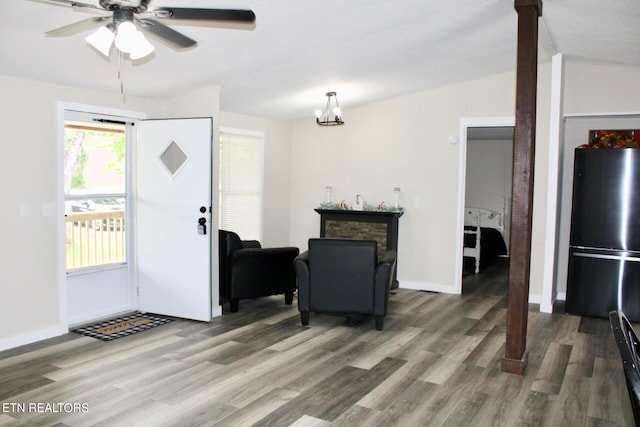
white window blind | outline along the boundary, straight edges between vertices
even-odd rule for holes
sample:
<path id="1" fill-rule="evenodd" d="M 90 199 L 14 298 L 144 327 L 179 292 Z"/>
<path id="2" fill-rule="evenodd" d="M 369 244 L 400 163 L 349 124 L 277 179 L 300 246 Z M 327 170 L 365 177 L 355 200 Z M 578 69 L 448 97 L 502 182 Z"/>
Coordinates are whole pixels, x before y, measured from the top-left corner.
<path id="1" fill-rule="evenodd" d="M 244 240 L 262 240 L 263 145 L 263 137 L 225 131 L 220 132 L 220 182 L 219 216 L 221 229 L 235 232 Z"/>

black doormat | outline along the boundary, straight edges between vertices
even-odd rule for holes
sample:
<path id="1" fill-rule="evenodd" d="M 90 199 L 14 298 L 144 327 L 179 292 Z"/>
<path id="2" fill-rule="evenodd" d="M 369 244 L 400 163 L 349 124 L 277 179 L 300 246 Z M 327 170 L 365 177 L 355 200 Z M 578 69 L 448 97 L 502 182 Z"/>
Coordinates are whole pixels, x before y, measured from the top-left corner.
<path id="1" fill-rule="evenodd" d="M 75 329 L 72 332 L 106 341 L 109 341 L 149 329 L 171 322 L 171 319 L 152 314 L 135 313 L 135 314 L 120 317 Z"/>

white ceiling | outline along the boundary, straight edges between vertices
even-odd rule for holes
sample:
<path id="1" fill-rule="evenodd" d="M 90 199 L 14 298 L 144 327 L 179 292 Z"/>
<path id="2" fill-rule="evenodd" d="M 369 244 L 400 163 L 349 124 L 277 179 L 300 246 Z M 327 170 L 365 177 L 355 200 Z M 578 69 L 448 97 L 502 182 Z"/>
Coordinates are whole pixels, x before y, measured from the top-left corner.
<path id="1" fill-rule="evenodd" d="M 160 99 L 171 99 L 205 85 L 222 87 L 221 110 L 278 119 L 293 120 L 313 116 L 313 111 L 325 104 L 324 92 L 336 91 L 346 119 L 349 107 L 515 69 L 517 16 L 512 0 L 215 0 L 154 0 L 151 6 L 162 6 L 252 9 L 257 17 L 255 30 L 184 26 L 172 26 L 200 43 L 197 47 L 186 51 L 176 51 L 149 37 L 157 49 L 151 57 L 135 63 L 126 60 L 122 68 L 126 95 Z M 0 74 L 119 93 L 120 83 L 117 77 L 119 62 L 115 54 L 108 60 L 87 45 L 83 37 L 93 31 L 62 38 L 44 37 L 44 32 L 93 16 L 69 7 L 28 0 L 2 0 L 0 19 Z M 540 32 L 540 60 L 548 61 L 553 54 L 561 52 L 571 61 L 640 67 L 640 0 L 544 0 Z M 99 0 L 83 0 L 96 5 Z"/>

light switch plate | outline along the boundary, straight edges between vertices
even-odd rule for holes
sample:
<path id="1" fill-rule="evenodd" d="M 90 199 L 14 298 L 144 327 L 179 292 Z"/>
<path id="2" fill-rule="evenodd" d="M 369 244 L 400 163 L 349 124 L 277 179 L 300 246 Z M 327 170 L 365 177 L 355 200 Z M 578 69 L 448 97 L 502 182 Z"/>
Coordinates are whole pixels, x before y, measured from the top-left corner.
<path id="1" fill-rule="evenodd" d="M 55 203 L 43 203 L 42 208 L 42 212 L 43 216 L 48 217 L 55 216 Z"/>

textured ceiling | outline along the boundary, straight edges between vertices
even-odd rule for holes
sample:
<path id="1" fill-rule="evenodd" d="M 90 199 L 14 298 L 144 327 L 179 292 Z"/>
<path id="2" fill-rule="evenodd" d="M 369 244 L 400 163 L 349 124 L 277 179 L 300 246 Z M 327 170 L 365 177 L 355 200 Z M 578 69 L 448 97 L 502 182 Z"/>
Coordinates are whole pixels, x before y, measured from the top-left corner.
<path id="1" fill-rule="evenodd" d="M 171 99 L 205 85 L 216 85 L 222 88 L 221 106 L 223 110 L 277 119 L 290 120 L 313 116 L 313 111 L 323 105 L 325 91 L 336 90 L 345 114 L 349 107 L 515 69 L 517 19 L 512 0 L 330 0 L 320 1 L 281 0 L 154 0 L 152 5 L 163 6 L 252 9 L 258 18 L 253 30 L 186 26 L 172 27 L 200 42 L 196 48 L 178 52 L 149 37 L 157 49 L 151 57 L 138 62 L 124 61 L 122 73 L 126 95 L 159 99 Z M 117 78 L 119 61 L 114 53 L 108 61 L 87 45 L 84 39 L 92 30 L 69 37 L 45 37 L 43 32 L 91 17 L 89 13 L 63 6 L 28 0 L 4 0 L 0 23 L 0 74 L 120 93 L 120 83 Z M 540 31 L 540 60 L 547 62 L 554 53 L 562 52 L 568 60 L 640 67 L 640 2 L 636 0 L 544 0 Z M 97 0 L 83 0 L 84 3 L 97 4 Z"/>

